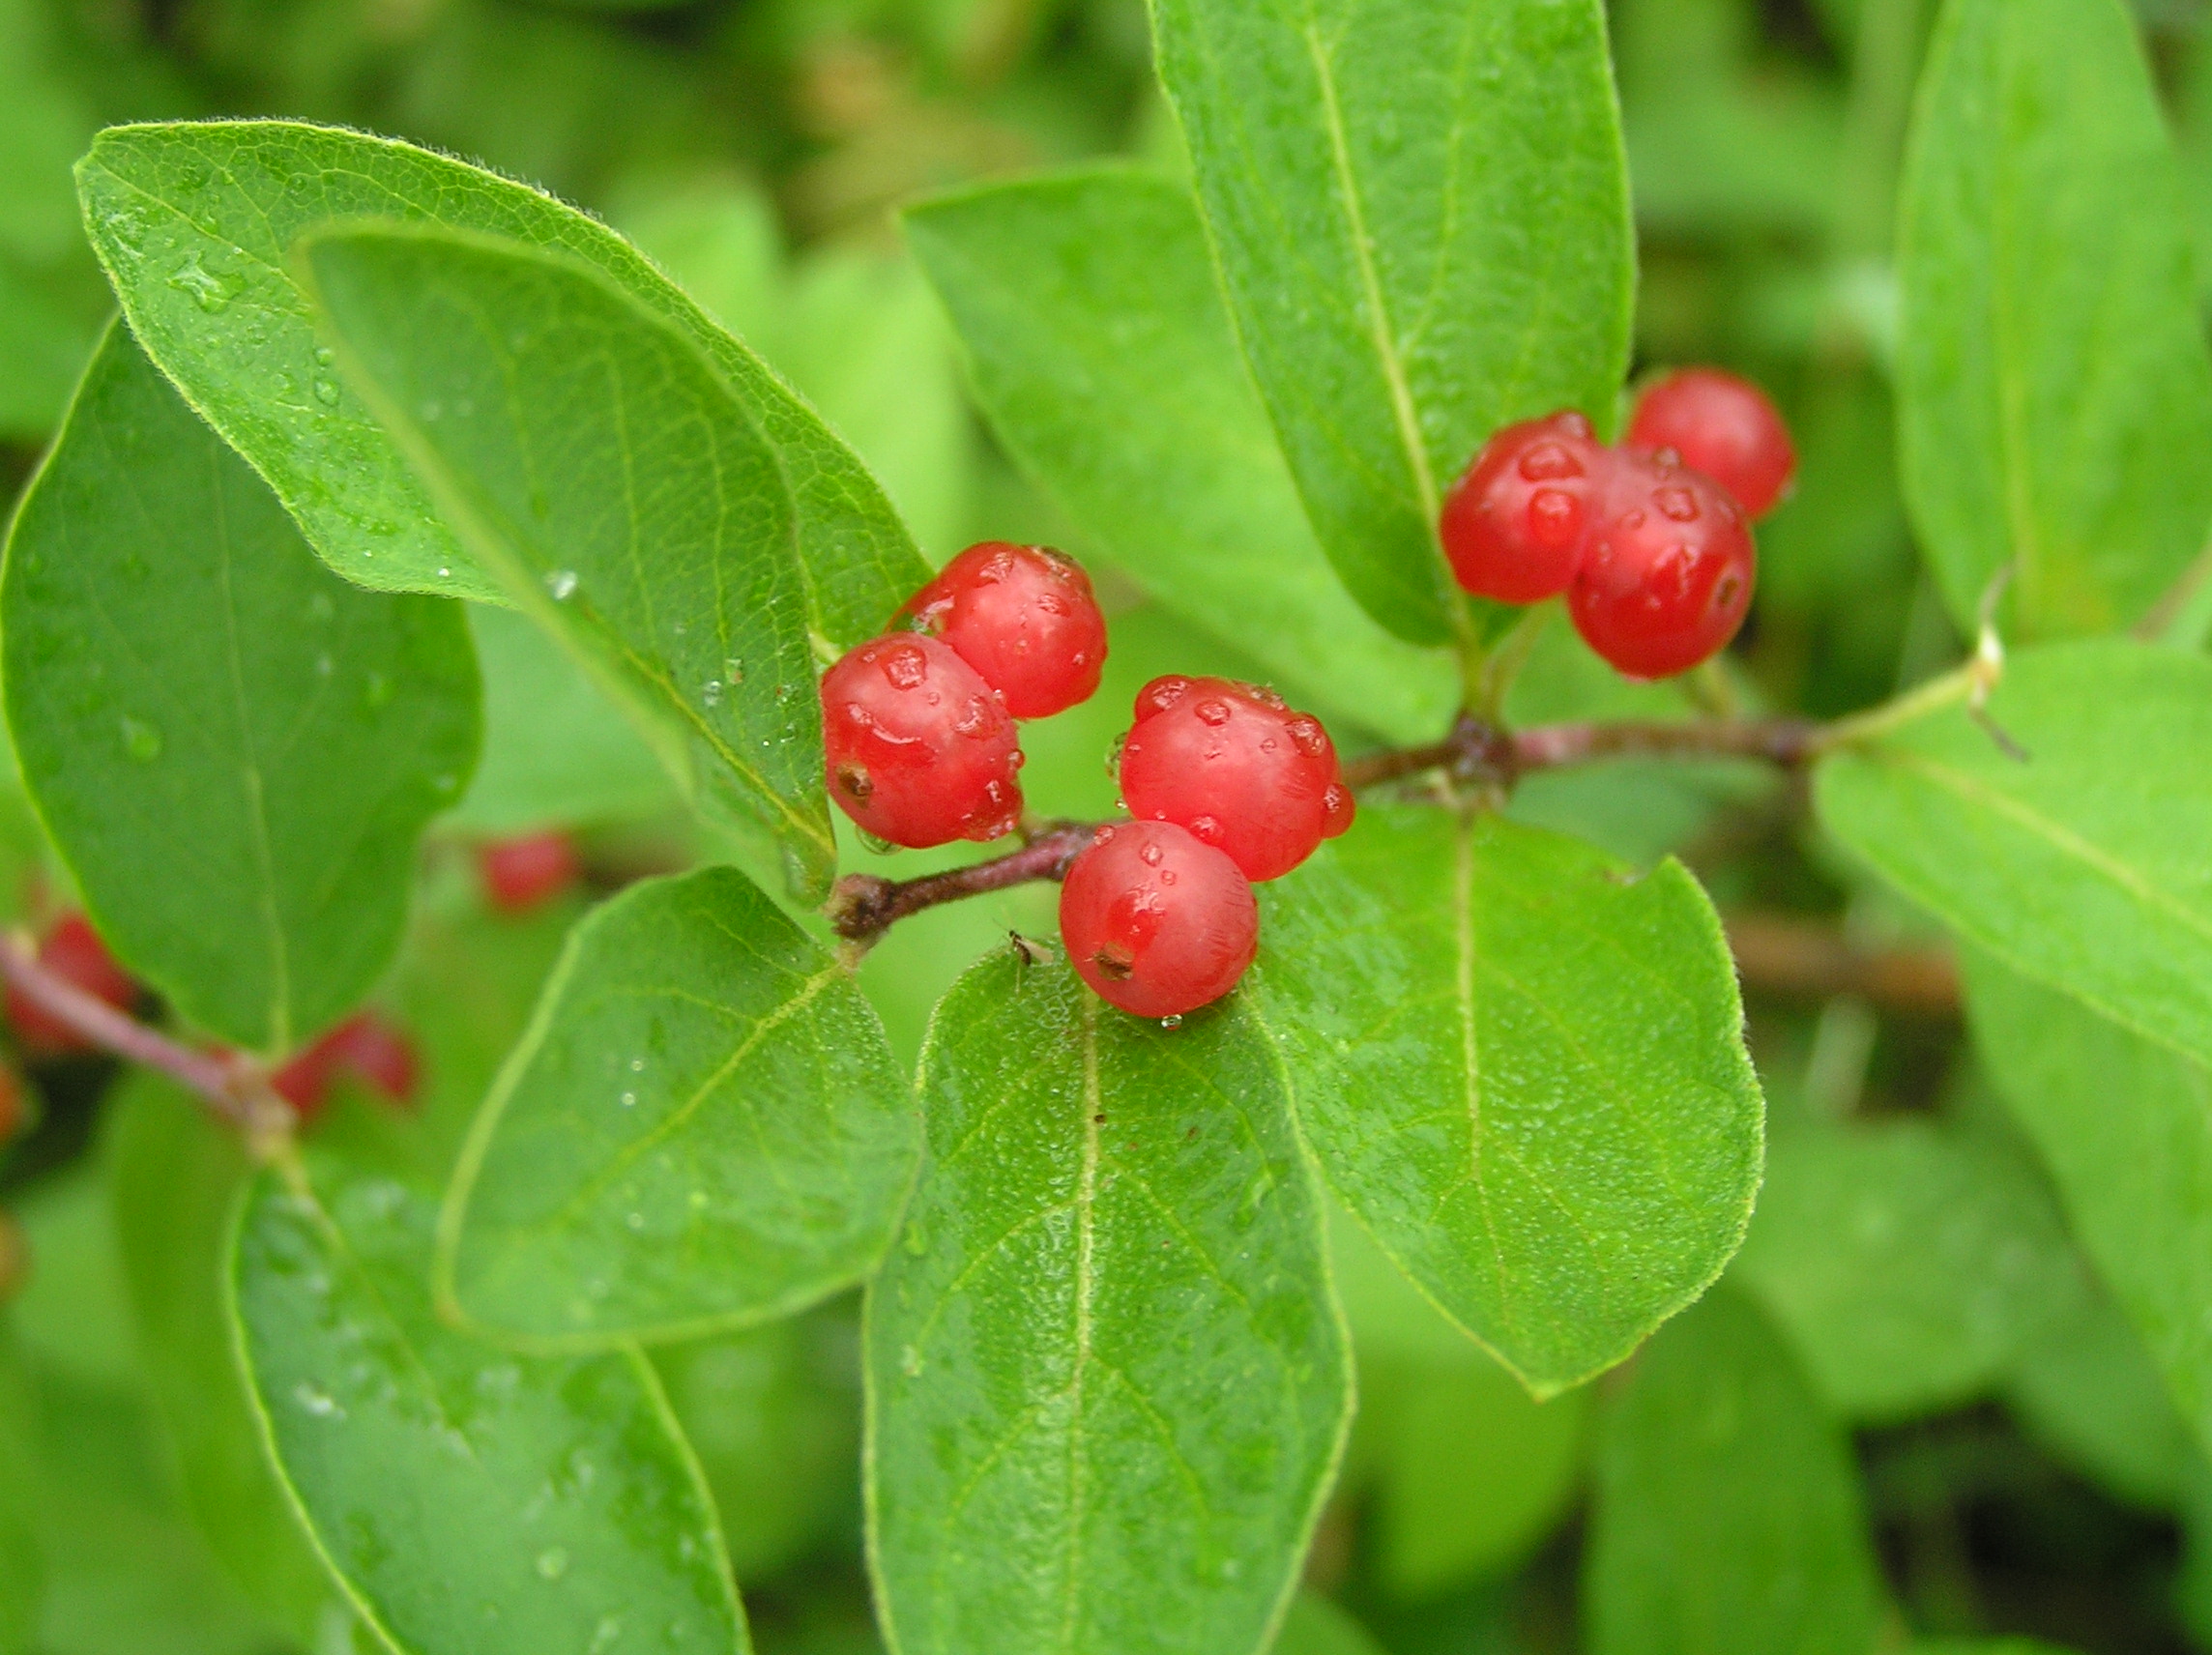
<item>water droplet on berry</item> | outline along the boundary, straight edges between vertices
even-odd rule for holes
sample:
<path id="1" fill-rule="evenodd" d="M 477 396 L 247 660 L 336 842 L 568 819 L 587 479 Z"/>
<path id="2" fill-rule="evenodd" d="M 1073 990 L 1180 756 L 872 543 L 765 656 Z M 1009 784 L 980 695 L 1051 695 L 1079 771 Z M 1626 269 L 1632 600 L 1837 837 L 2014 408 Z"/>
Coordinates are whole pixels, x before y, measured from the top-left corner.
<path id="1" fill-rule="evenodd" d="M 1187 826 L 1187 831 L 1206 844 L 1218 846 L 1224 837 L 1224 829 L 1219 820 L 1211 815 L 1200 815 L 1193 818 Z"/>
<path id="2" fill-rule="evenodd" d="M 1667 486 L 1656 489 L 1652 496 L 1653 503 L 1664 515 L 1673 520 L 1685 523 L 1695 521 L 1700 514 L 1695 495 L 1690 489 L 1677 486 Z"/>
<path id="3" fill-rule="evenodd" d="M 1152 842 L 1145 844 L 1140 851 L 1140 858 L 1149 866 L 1157 867 L 1164 858 L 1164 851 L 1158 843 Z"/>
<path id="4" fill-rule="evenodd" d="M 1169 710 L 1180 701 L 1193 684 L 1190 679 L 1176 674 L 1154 679 L 1142 689 L 1136 699 L 1135 711 L 1139 719 Z"/>
<path id="5" fill-rule="evenodd" d="M 1176 869 L 1161 869 L 1159 876 L 1160 883 L 1163 886 L 1176 885 L 1179 879 Z"/>
<path id="6" fill-rule="evenodd" d="M 1563 445 L 1556 443 L 1541 443 L 1526 451 L 1519 460 L 1518 469 L 1524 479 L 1530 481 L 1541 481 L 1582 477 L 1583 466 Z"/>
<path id="7" fill-rule="evenodd" d="M 912 645 L 899 645 L 886 652 L 882 664 L 885 677 L 897 689 L 913 689 L 923 683 L 927 677 L 927 660 L 921 650 Z"/>
<path id="8" fill-rule="evenodd" d="M 1233 714 L 1230 706 L 1223 700 L 1210 698 L 1198 704 L 1194 710 L 1197 717 L 1206 724 L 1218 727 L 1229 722 Z"/>

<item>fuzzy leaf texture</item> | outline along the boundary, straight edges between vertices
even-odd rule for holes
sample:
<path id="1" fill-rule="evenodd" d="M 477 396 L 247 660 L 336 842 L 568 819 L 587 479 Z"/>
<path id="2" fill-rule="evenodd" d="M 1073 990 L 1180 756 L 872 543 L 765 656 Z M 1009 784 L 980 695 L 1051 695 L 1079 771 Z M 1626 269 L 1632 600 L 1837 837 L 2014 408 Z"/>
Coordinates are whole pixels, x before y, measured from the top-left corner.
<path id="1" fill-rule="evenodd" d="M 2194 295 L 2191 232 L 2177 165 L 2132 17 L 2119 0 L 1949 0 L 1929 53 L 1903 187 L 1899 254 L 1903 310 L 1898 364 L 1901 460 L 1906 499 L 1953 620 L 1970 632 L 1985 588 L 2009 563 L 2018 625 L 2037 637 L 2114 630 L 2137 619 L 2202 548 L 2212 513 L 2212 369 Z"/>
<path id="2" fill-rule="evenodd" d="M 867 1332 L 871 1542 L 880 1610 L 895 1655 L 1258 1655 L 1275 1632 L 1336 1464 L 1351 1408 L 1349 1352 L 1329 1295 L 1318 1203 L 1296 1147 L 1274 1056 L 1237 1000 L 1194 1014 L 1172 1031 L 1105 1007 L 1060 960 L 1033 964 L 1015 946 L 975 966 L 938 1007 L 921 1074 L 928 1148 L 903 1235 L 869 1292 Z"/>
<path id="3" fill-rule="evenodd" d="M 1881 738 L 1825 758 L 1816 773 L 1816 806 L 1826 829 L 1906 895 L 2023 974 L 2075 996 L 2134 1031 L 2212 1062 L 2212 862 L 2202 826 L 2212 815 L 2212 660 L 2115 640 L 2047 646 L 2014 655 L 1986 711 L 2026 756 L 2014 756 L 1959 706 L 1923 716 Z"/>
<path id="4" fill-rule="evenodd" d="M 908 210 L 906 233 L 959 333 L 972 385 L 1004 444 L 1105 554 L 1178 616 L 1232 639 L 1266 664 L 1300 704 L 1325 708 L 1401 740 L 1428 740 L 1456 707 L 1457 676 L 1443 656 L 1410 647 L 1376 624 L 1349 597 L 1313 537 L 1266 415 L 1244 368 L 1190 193 L 1171 181 L 1118 167 L 988 187 Z"/>
<path id="5" fill-rule="evenodd" d="M 320 565 L 267 486 L 184 403 L 118 324 L 94 358 L 58 444 L 27 495 L 11 535 L 0 595 L 8 717 L 26 786 L 107 942 L 190 1022 L 238 1046 L 281 1053 L 347 1011 L 384 970 L 398 944 L 422 827 L 460 798 L 479 745 L 479 682 L 460 606 L 435 598 L 364 592 Z"/>
<path id="6" fill-rule="evenodd" d="M 1608 428 L 1628 361 L 1634 249 L 1624 158 L 1599 0 L 1151 0 L 1160 75 L 1181 123 L 1235 322 L 1317 536 L 1350 591 L 1387 629 L 1419 643 L 1451 638 L 1459 602 L 1436 540 L 1441 497 L 1495 427 L 1573 404 Z"/>
<path id="7" fill-rule="evenodd" d="M 2052 1176 L 2075 1233 L 2137 1330 L 2199 1448 L 2212 1453 L 2212 1332 L 2202 1309 L 2212 1298 L 2212 1067 L 2137 1035 L 2064 995 L 2030 981 L 1981 950 L 1969 948 L 1964 958 L 1968 1012 L 1981 1060 Z"/>
<path id="8" fill-rule="evenodd" d="M 478 1116 L 449 1197 L 439 1268 L 446 1290 L 474 1321 L 529 1340 L 600 1345 L 623 1335 L 696 1333 L 782 1316 L 865 1276 L 887 1246 L 915 1166 L 917 1139 L 912 1104 L 878 1020 L 841 959 L 807 937 L 736 869 L 713 868 L 636 886 L 600 907 L 575 931 L 526 1031 Z"/>
<path id="9" fill-rule="evenodd" d="M 785 849 L 795 890 L 821 895 L 834 867 L 802 572 L 793 552 L 794 522 L 779 459 L 707 359 L 686 339 L 584 265 L 509 243 L 389 224 L 328 232 L 304 245 L 300 256 L 339 368 L 374 410 L 462 537 L 513 601 L 573 650 L 635 718 L 694 799 L 771 832 Z"/>
<path id="10" fill-rule="evenodd" d="M 1783 1341 L 1750 1302 L 1724 1287 L 1659 1335 L 1606 1411 L 1584 1581 L 1584 1620 L 1592 1655 L 1869 1655 L 1881 1625 L 1883 1596 L 1847 1438 L 1828 1419 Z"/>
<path id="11" fill-rule="evenodd" d="M 1262 889 L 1265 945 L 1257 977 L 1259 1006 L 1284 1056 L 1302 1128 L 1329 1183 L 1445 1314 L 1496 1352 L 1539 1395 L 1561 1389 L 1615 1364 L 1715 1278 L 1741 1239 L 1760 1174 L 1762 1099 L 1743 1047 L 1735 975 L 1714 914 L 1695 881 L 1672 859 L 1641 877 L 1586 844 L 1484 814 L 1377 804 L 1295 874 Z"/>
<path id="12" fill-rule="evenodd" d="M 503 1354 L 441 1323 L 426 1293 L 434 1205 L 405 1185 L 318 1155 L 306 1166 L 265 1172 L 250 1185 L 236 1242 L 231 1284 L 242 1357 L 257 1398 L 269 1449 L 326 1561 L 358 1610 L 400 1655 L 472 1655 L 507 1649 L 742 1655 L 750 1647 L 706 1488 L 644 1357 L 633 1349 L 576 1359 L 535 1359 Z"/>
<path id="13" fill-rule="evenodd" d="M 440 520 L 397 448 L 332 367 L 286 256 L 306 232 L 350 218 L 400 218 L 506 237 L 582 259 L 701 352 L 777 458 L 791 488 L 792 535 L 808 572 L 812 625 L 840 648 L 870 637 L 928 572 L 888 499 L 852 451 L 759 361 L 619 237 L 595 219 L 529 187 L 393 140 L 285 121 L 134 125 L 103 131 L 77 169 L 86 227 L 133 329 L 189 399 L 268 480 L 331 566 L 364 585 L 498 596 L 504 588 Z"/>

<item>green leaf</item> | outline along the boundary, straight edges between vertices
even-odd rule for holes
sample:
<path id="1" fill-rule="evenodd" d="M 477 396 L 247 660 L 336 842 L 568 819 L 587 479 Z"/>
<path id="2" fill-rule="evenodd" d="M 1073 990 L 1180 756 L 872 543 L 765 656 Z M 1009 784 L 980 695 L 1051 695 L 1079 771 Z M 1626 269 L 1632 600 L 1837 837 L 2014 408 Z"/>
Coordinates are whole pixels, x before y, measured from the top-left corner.
<path id="1" fill-rule="evenodd" d="M 1401 740 L 1433 739 L 1456 707 L 1457 676 L 1441 656 L 1406 646 L 1351 601 L 1314 538 L 1262 406 L 1243 369 L 1193 203 L 1185 188 L 1131 170 L 1106 169 L 978 189 L 907 211 L 906 233 L 958 330 L 975 390 L 1004 444 L 1098 549 L 1174 614 L 1220 632 L 1260 657 L 1287 689 Z"/>
<path id="2" fill-rule="evenodd" d="M 10 1310 L 26 1353 L 42 1368 L 101 1391 L 128 1395 L 141 1388 L 142 1378 L 111 1204 L 97 1161 L 82 1159 L 26 1189 L 15 1208 L 33 1269 Z"/>
<path id="3" fill-rule="evenodd" d="M 327 1580 L 268 1461 L 257 1418 L 238 1366 L 222 1292 L 233 1215 L 252 1167 L 237 1135 L 213 1120 L 200 1101 L 151 1071 L 137 1071 L 110 1103 L 109 1175 L 120 1253 L 147 1384 L 176 1463 L 183 1505 L 210 1548 L 258 1609 L 274 1623 L 306 1639 L 330 1595 Z"/>
<path id="4" fill-rule="evenodd" d="M 556 640 L 525 617 L 507 609 L 477 605 L 467 610 L 484 687 L 483 750 L 469 793 L 443 825 L 497 837 L 553 826 L 576 826 L 641 819 L 667 811 L 679 801 L 667 775 L 632 723 Z"/>
<path id="5" fill-rule="evenodd" d="M 2163 1378 L 2131 1322 L 2117 1305 L 2100 1293 L 2023 1353 L 2007 1378 L 2005 1400 L 2029 1436 L 2056 1457 L 2073 1466 L 2121 1498 L 2148 1509 L 2171 1512 L 2182 1507 L 2191 1478 L 2203 1475 L 2204 1457 L 2176 1412 Z"/>
<path id="6" fill-rule="evenodd" d="M 609 229 L 548 196 L 485 171 L 391 140 L 282 121 L 132 126 L 103 131 L 77 171 L 87 226 L 134 331 L 189 399 L 266 478 L 332 566 L 364 584 L 496 595 L 498 581 L 476 568 L 430 508 L 400 452 L 320 355 L 308 305 L 286 265 L 293 242 L 320 224 L 365 216 L 405 218 L 506 237 L 580 258 L 702 352 L 791 480 L 794 542 L 808 573 L 811 625 L 840 649 L 871 636 L 929 572 L 881 490 L 845 446 L 760 363 Z"/>
<path id="7" fill-rule="evenodd" d="M 2212 811 L 2212 660 L 2115 640 L 2046 647 L 2014 655 L 1987 712 L 2027 756 L 2010 755 L 1960 707 L 1922 716 L 1877 740 L 1837 751 L 1816 772 L 1816 804 L 1825 828 L 1906 895 L 2024 975 L 2068 992 L 2128 1028 L 2203 1060 L 2212 1059 L 2212 886 L 2205 879 L 2201 828 Z"/>
<path id="8" fill-rule="evenodd" d="M 1237 1000 L 1195 1014 L 1171 1031 L 1104 1007 L 1059 960 L 1033 964 L 1019 945 L 978 963 L 940 1004 L 921 1070 L 929 1149 L 902 1240 L 870 1289 L 866 1326 L 872 1554 L 883 1619 L 897 1655 L 1257 1655 L 1282 1614 L 1342 1443 L 1351 1405 L 1348 1352 L 1327 1291 L 1319 1208 L 1295 1141 L 1275 1057 Z"/>
<path id="9" fill-rule="evenodd" d="M 2177 166 L 2131 16 L 2117 0 L 1949 0 L 1931 48 L 1906 164 L 1898 251 L 1904 311 L 1899 364 L 1901 458 L 1907 501 L 1954 621 L 1970 631 L 1984 588 L 2009 563 L 2020 626 L 2039 636 L 2118 629 L 2140 615 L 2202 546 L 2212 508 L 2212 367 L 2195 303 L 2192 236 Z"/>
<path id="10" fill-rule="evenodd" d="M 364 593 L 319 566 L 263 483 L 190 411 L 118 326 L 94 359 L 61 439 L 26 498 L 10 537 L 1 598 L 8 717 L 26 786 L 110 945 L 193 1023 L 237 1045 L 280 1052 L 348 1010 L 385 967 L 399 938 L 422 826 L 461 795 L 479 738 L 478 681 L 459 606 L 431 599 Z"/>
<path id="11" fill-rule="evenodd" d="M 2212 1298 L 2212 1069 L 2099 1017 L 2069 997 L 2032 983 L 1975 948 L 1963 955 L 1968 1008 L 1981 1060 L 2054 1178 L 2074 1232 L 2139 1332 L 2200 1447 L 2212 1450 L 2212 1332 L 2202 1309 Z"/>
<path id="12" fill-rule="evenodd" d="M 796 884 L 819 895 L 834 868 L 802 575 L 792 553 L 793 516 L 780 458 L 707 360 L 684 336 L 585 266 L 511 244 L 391 224 L 324 232 L 302 247 L 316 304 L 346 376 L 374 409 L 479 563 L 529 615 L 556 633 L 637 718 L 665 763 L 695 798 L 770 828 L 794 858 Z"/>
<path id="13" fill-rule="evenodd" d="M 1356 598 L 1392 632 L 1429 644 L 1451 637 L 1456 597 L 1437 548 L 1441 494 L 1496 426 L 1574 404 L 1608 428 L 1628 358 L 1634 257 L 1625 166 L 1599 0 L 1466 0 L 1410 7 L 1353 0 L 1152 0 L 1160 74 L 1179 114 L 1237 326 L 1321 542 Z"/>
<path id="14" fill-rule="evenodd" d="M 1880 1625 L 1882 1596 L 1847 1442 L 1826 1418 L 1786 1346 L 1749 1302 L 1724 1288 L 1657 1337 L 1607 1411 L 1598 1464 L 1598 1488 L 1584 1579 L 1584 1620 L 1592 1655 L 1868 1655 Z"/>
<path id="15" fill-rule="evenodd" d="M 1368 805 L 1353 832 L 1263 892 L 1264 941 L 1256 999 L 1284 1055 L 1303 1131 L 1336 1191 L 1438 1305 L 1543 1396 L 1609 1368 L 1712 1282 L 1742 1237 L 1759 1174 L 1762 1100 L 1742 1045 L 1736 982 L 1716 917 L 1694 879 L 1673 860 L 1638 876 L 1589 846 L 1494 817 L 1434 807 Z"/>
<path id="16" fill-rule="evenodd" d="M 2064 1226 L 2031 1164 L 1991 1137 L 1920 1121 L 1896 1121 L 1847 1130 L 1810 1128 L 1774 1137 L 1755 1220 L 1732 1276 L 1758 1296 L 1791 1342 L 1832 1408 L 1853 1418 L 1895 1419 L 1962 1403 L 1988 1387 L 2024 1348 L 2079 1305 L 2084 1287 Z"/>
<path id="17" fill-rule="evenodd" d="M 737 1326 L 787 1314 L 864 1277 L 887 1246 L 914 1170 L 917 1138 L 911 1101 L 849 964 L 808 938 L 736 869 L 711 868 L 631 887 L 579 926 L 472 1132 L 449 1196 L 440 1255 L 441 1282 L 471 1320 L 530 1341 L 583 1345 L 642 1333 L 661 1337 Z"/>
<path id="18" fill-rule="evenodd" d="M 649 1365 L 635 1349 L 577 1359 L 532 1359 L 494 1351 L 439 1321 L 426 1292 L 434 1207 L 403 1183 L 349 1173 L 339 1161 L 316 1156 L 308 1164 L 262 1173 L 249 1187 L 238 1233 L 231 1283 L 241 1350 L 277 1466 L 323 1555 L 360 1611 L 404 1655 L 481 1651 L 491 1624 L 503 1650 L 746 1650 L 749 1644 L 706 1491 Z"/>
<path id="19" fill-rule="evenodd" d="M 36 1437 L 33 1396 L 11 1327 L 0 1318 L 0 1462 L 15 1469 L 0 1481 L 0 1655 L 34 1655 L 45 1585 L 38 1522 L 40 1501 L 31 1478 L 22 1468 L 32 1465 Z"/>
<path id="20" fill-rule="evenodd" d="M 1312 1590 L 1302 1590 L 1292 1600 L 1280 1636 L 1273 1647 L 1273 1655 L 1379 1655 L 1380 1647 L 1361 1626 L 1332 1601 Z"/>

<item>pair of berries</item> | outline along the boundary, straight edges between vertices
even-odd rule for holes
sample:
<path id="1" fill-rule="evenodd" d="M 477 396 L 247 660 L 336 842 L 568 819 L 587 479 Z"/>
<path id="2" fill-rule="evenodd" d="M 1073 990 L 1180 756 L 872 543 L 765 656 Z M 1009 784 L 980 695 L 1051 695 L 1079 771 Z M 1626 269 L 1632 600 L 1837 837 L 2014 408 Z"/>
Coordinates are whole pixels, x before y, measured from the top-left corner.
<path id="1" fill-rule="evenodd" d="M 1780 501 L 1794 472 L 1795 455 L 1781 417 L 1757 387 L 1712 369 L 1673 373 L 1647 389 L 1637 404 L 1624 449 L 1600 445 L 1588 421 L 1572 410 L 1507 427 L 1495 434 L 1448 496 L 1440 525 L 1443 547 L 1460 586 L 1473 594 L 1527 604 L 1565 593 L 1573 624 L 1594 651 L 1625 675 L 1653 680 L 1692 668 L 1725 647 L 1745 619 L 1756 575 L 1756 549 L 1748 524 Z"/>
<path id="2" fill-rule="evenodd" d="M 1059 907 L 1062 940 L 1073 968 L 1101 998 L 1134 1015 L 1173 1018 L 1217 1000 L 1235 986 L 1257 953 L 1259 918 L 1251 883 L 1281 877 L 1353 824 L 1355 809 L 1332 742 L 1318 719 L 1292 710 L 1270 690 L 1218 679 L 1171 676 L 1152 680 L 1135 698 L 1135 723 L 1121 748 L 1119 770 L 1124 802 L 1137 821 L 1102 828 L 1069 867 Z"/>
<path id="3" fill-rule="evenodd" d="M 1106 626 L 1087 576 L 1075 563 L 1050 548 L 988 541 L 968 548 L 900 608 L 891 631 L 844 654 L 820 683 L 830 795 L 859 827 L 881 841 L 912 848 L 1000 837 L 1018 824 L 1024 804 L 1017 777 L 1023 759 L 1014 720 L 1046 717 L 1087 699 L 1097 688 L 1106 652 Z"/>

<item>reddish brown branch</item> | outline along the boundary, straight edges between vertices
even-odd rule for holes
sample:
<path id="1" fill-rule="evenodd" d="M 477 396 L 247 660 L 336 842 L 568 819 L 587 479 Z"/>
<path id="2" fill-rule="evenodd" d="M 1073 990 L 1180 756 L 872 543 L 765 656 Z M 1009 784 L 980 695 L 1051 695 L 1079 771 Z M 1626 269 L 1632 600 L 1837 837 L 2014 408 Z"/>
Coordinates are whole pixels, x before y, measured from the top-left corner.
<path id="1" fill-rule="evenodd" d="M 1787 997 L 1825 1000 L 1840 995 L 1857 996 L 1889 1010 L 1923 1016 L 1956 1016 L 1961 997 L 1956 962 L 1946 951 L 1934 947 L 1865 948 L 1852 944 L 1831 925 L 1787 915 L 1739 914 L 1729 916 L 1725 928 L 1745 985 Z"/>
<path id="2" fill-rule="evenodd" d="M 841 936 L 856 942 L 872 942 L 897 920 L 938 905 L 1035 881 L 1057 881 L 1064 877 L 1067 868 L 1104 824 L 1060 823 L 1036 834 L 1020 850 L 995 859 L 902 882 L 859 873 L 839 879 L 827 909 L 832 928 Z"/>
<path id="3" fill-rule="evenodd" d="M 1820 726 L 1802 718 L 1725 719 L 1679 722 L 1644 721 L 1562 723 L 1507 733 L 1464 714 L 1442 741 L 1365 756 L 1345 766 L 1346 780 L 1356 789 L 1439 769 L 1464 780 L 1494 782 L 1508 786 L 1522 774 L 1617 757 L 1644 756 L 1752 758 L 1790 768 L 1806 764 L 1816 751 Z"/>
<path id="4" fill-rule="evenodd" d="M 0 975 L 39 1007 L 99 1048 L 127 1060 L 161 1071 L 201 1096 L 218 1117 L 257 1139 L 290 1124 L 289 1107 L 272 1091 L 258 1065 L 247 1060 L 196 1051 L 169 1038 L 44 968 L 27 939 L 18 934 L 0 937 Z"/>

